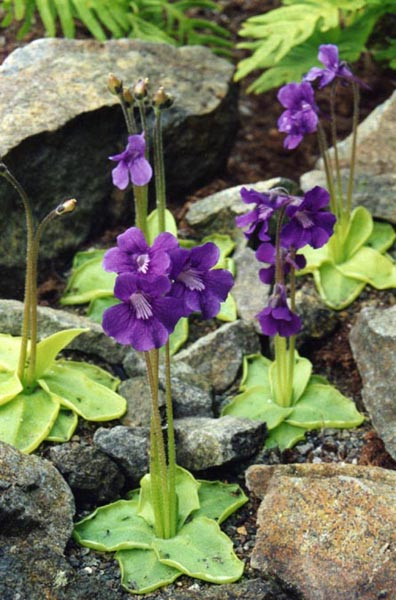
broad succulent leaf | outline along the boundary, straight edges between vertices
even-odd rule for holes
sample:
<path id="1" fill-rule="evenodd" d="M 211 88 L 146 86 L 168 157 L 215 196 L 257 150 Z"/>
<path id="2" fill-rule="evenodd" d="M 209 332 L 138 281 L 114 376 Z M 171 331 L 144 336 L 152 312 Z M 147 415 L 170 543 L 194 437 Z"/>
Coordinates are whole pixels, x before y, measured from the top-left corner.
<path id="1" fill-rule="evenodd" d="M 166 539 L 155 539 L 152 545 L 160 561 L 164 564 L 172 567 L 192 577 L 215 583 L 232 583 L 241 577 L 244 566 L 234 553 L 231 540 L 222 532 L 216 522 L 206 517 L 197 517 L 185 525 L 174 538 Z"/>
<path id="2" fill-rule="evenodd" d="M 33 392 L 29 394 L 21 392 L 11 400 L 0 407 L 0 440 L 10 444 L 23 452 L 29 453 L 36 449 L 47 436 L 51 430 L 56 420 L 59 410 L 59 403 L 54 395 L 49 392 L 37 387 Z"/>
<path id="3" fill-rule="evenodd" d="M 56 395 L 61 403 L 63 407 L 67 408 L 74 411 L 85 419 L 93 421 L 105 421 L 121 417 L 125 413 L 126 407 L 126 400 L 111 389 L 95 381 L 89 377 L 83 372 L 73 368 L 65 362 L 57 362 L 47 371 L 39 382 L 42 387 Z"/>
<path id="4" fill-rule="evenodd" d="M 163 564 L 159 559 L 156 552 L 151 549 L 137 549 L 121 550 L 116 553 L 115 557 L 119 563 L 121 572 L 121 582 L 123 587 L 130 592 L 140 594 L 146 594 L 159 588 L 170 584 L 182 575 L 181 571 L 173 567 Z"/>

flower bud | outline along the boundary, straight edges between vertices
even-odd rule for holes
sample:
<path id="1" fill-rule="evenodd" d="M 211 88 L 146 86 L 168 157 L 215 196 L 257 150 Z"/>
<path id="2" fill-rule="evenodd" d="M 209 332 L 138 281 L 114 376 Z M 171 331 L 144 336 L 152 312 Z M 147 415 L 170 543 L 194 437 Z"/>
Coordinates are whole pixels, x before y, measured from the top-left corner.
<path id="1" fill-rule="evenodd" d="M 169 108 L 173 104 L 174 100 L 172 96 L 164 90 L 162 86 L 153 94 L 152 101 L 154 107 L 160 109 L 160 110 Z"/>
<path id="2" fill-rule="evenodd" d="M 129 108 L 133 106 L 134 102 L 134 98 L 130 89 L 125 89 L 122 94 L 125 105 Z"/>
<path id="3" fill-rule="evenodd" d="M 109 91 L 114 95 L 118 95 L 117 96 L 121 94 L 123 89 L 123 84 L 121 80 L 114 75 L 114 74 L 110 73 L 108 79 L 108 87 Z"/>
<path id="4" fill-rule="evenodd" d="M 77 204 L 77 200 L 75 199 L 69 199 L 64 202 L 58 206 L 55 211 L 57 215 L 61 215 L 67 213 L 73 212 Z"/>
<path id="5" fill-rule="evenodd" d="M 141 100 L 145 98 L 147 96 L 148 92 L 149 79 L 147 78 L 142 79 L 141 77 L 135 85 L 133 89 L 133 93 L 136 100 Z"/>

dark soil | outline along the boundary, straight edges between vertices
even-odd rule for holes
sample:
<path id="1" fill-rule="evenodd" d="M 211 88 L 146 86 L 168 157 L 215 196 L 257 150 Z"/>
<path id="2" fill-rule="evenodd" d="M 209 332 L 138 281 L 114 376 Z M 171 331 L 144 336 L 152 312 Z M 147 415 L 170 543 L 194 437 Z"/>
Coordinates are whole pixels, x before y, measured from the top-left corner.
<path id="1" fill-rule="evenodd" d="M 186 203 L 180 206 L 179 199 L 173 199 L 176 215 L 181 219 L 191 203 L 212 193 L 239 184 L 245 184 L 280 176 L 298 181 L 299 176 L 313 167 L 317 159 L 316 139 L 306 139 L 297 150 L 290 152 L 283 148 L 283 136 L 275 127 L 281 111 L 275 90 L 259 96 L 246 95 L 248 80 L 241 83 L 239 108 L 240 126 L 225 169 L 204 187 L 191 191 Z M 352 462 L 356 464 L 381 466 L 390 469 L 396 469 L 396 464 L 385 450 L 368 419 L 358 431 L 314 431 L 307 435 L 307 441 L 286 452 L 266 451 L 255 459 L 266 464 L 301 462 Z M 361 396 L 361 380 L 352 356 L 348 340 L 349 331 L 363 305 L 391 306 L 396 301 L 393 293 L 368 290 L 351 307 L 339 314 L 339 325 L 335 332 L 325 340 L 304 348 L 304 353 L 314 362 L 314 371 L 326 375 L 342 392 L 356 401 L 358 408 L 364 412 Z M 367 57 L 354 67 L 355 72 L 371 87 L 362 94 L 361 119 L 366 116 L 395 90 L 396 75 L 394 71 L 381 69 Z M 251 499 L 248 504 L 226 522 L 223 528 L 232 539 L 237 553 L 246 563 L 245 579 L 257 577 L 248 564 L 254 541 L 257 500 Z M 235 39 L 241 22 L 248 17 L 278 6 L 279 2 L 268 0 L 220 0 L 223 11 L 218 21 L 233 33 Z M 118 578 L 118 570 L 111 558 L 80 547 L 71 541 L 67 550 L 67 556 L 77 571 L 105 573 L 104 577 L 110 580 Z M 0 62 L 17 47 L 43 35 L 42 27 L 38 23 L 21 43 L 15 40 L 17 28 L 13 25 L 0 33 Z M 55 304 L 64 285 L 63 274 L 54 272 L 40 288 L 42 304 Z M 351 107 L 350 89 L 345 88 L 338 104 L 340 138 L 350 133 Z M 217 476 L 244 484 L 244 469 L 249 465 L 240 464 L 206 474 L 210 478 Z M 152 594 L 150 598 L 171 598 L 175 590 L 188 589 L 193 584 L 204 590 L 207 584 L 183 577 L 165 591 Z M 91 433 L 82 426 L 77 433 L 88 442 Z M 322 97 L 319 102 L 322 109 L 326 111 L 326 101 Z M 234 60 L 241 58 L 241 51 L 235 51 Z M 80 30 L 77 36 L 86 37 L 86 31 Z M 117 592 L 116 598 L 124 597 Z"/>

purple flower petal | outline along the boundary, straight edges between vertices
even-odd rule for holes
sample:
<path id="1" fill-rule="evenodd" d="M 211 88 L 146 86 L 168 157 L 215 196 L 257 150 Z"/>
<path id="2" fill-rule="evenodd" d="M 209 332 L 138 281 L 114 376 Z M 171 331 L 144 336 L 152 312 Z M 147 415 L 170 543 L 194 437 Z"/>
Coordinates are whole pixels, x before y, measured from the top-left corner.
<path id="1" fill-rule="evenodd" d="M 117 187 L 122 190 L 126 189 L 129 183 L 129 173 L 127 165 L 123 160 L 112 170 L 112 177 L 113 185 Z"/>

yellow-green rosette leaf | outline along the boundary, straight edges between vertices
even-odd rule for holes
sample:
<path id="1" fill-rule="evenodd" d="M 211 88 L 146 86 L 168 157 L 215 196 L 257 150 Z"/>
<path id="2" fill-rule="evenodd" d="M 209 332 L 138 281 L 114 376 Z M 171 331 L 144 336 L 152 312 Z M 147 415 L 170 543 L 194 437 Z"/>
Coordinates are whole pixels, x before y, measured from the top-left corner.
<path id="1" fill-rule="evenodd" d="M 47 441 L 62 443 L 69 441 L 73 435 L 76 428 L 78 424 L 78 418 L 77 414 L 72 411 L 63 409 L 59 411 L 56 421 L 51 429 L 51 430 L 46 438 L 46 442 Z"/>
<path id="2" fill-rule="evenodd" d="M 104 421 L 119 418 L 126 412 L 126 400 L 114 391 L 92 379 L 79 369 L 73 369 L 73 366 L 63 363 L 55 363 L 44 375 L 39 381 L 40 385 L 45 389 L 50 391 L 58 397 L 63 407 L 67 408 L 74 411 L 86 420 L 97 421 Z"/>
<path id="3" fill-rule="evenodd" d="M 239 579 L 242 575 L 244 566 L 234 553 L 231 540 L 222 532 L 216 522 L 206 517 L 197 517 L 185 525 L 176 536 L 170 539 L 162 539 L 156 538 L 153 542 L 152 546 L 161 563 L 172 567 L 192 577 L 215 583 L 231 583 Z"/>
<path id="4" fill-rule="evenodd" d="M 10 444 L 22 451 L 28 453 L 34 451 L 47 436 L 56 420 L 59 410 L 59 402 L 54 395 L 42 389 L 38 388 L 29 394 L 21 392 L 11 400 L 0 407 L 0 440 Z"/>
<path id="5" fill-rule="evenodd" d="M 3 370 L 0 366 L 0 405 L 4 404 L 16 396 L 21 392 L 23 388 L 22 384 L 17 375 L 14 371 Z"/>
<path id="6" fill-rule="evenodd" d="M 121 581 L 122 585 L 127 591 L 137 594 L 147 594 L 159 588 L 170 584 L 183 574 L 177 569 L 166 565 L 160 562 L 156 553 L 154 550 L 137 548 L 129 550 L 121 550 L 116 553 L 115 557 L 119 563 L 121 574 Z"/>
<path id="7" fill-rule="evenodd" d="M 9 335 L 10 334 L 0 334 L 0 366 L 7 370 L 13 371 L 17 370 L 21 346 L 21 342 L 22 338 Z"/>
<path id="8" fill-rule="evenodd" d="M 82 545 L 101 551 L 112 551 L 121 549 L 136 548 L 150 548 L 152 540 L 154 539 L 154 532 L 152 528 L 138 513 L 138 498 L 130 500 L 120 500 L 105 506 L 99 508 L 93 513 L 76 524 L 73 534 L 74 538 Z"/>
<path id="9" fill-rule="evenodd" d="M 231 402 L 222 409 L 221 416 L 228 415 L 236 417 L 246 418 L 261 421 L 266 423 L 268 429 L 272 429 L 276 427 L 286 419 L 291 413 L 293 409 L 292 407 L 285 408 L 278 405 L 272 398 L 271 392 L 268 387 L 256 386 L 247 389 L 233 398 Z"/>
<path id="10" fill-rule="evenodd" d="M 257 386 L 265 387 L 270 392 L 269 372 L 269 368 L 272 363 L 272 361 L 260 354 L 255 354 L 253 355 L 244 356 L 243 360 L 242 375 L 240 389 L 243 390 Z"/>
<path id="11" fill-rule="evenodd" d="M 288 424 L 299 427 L 303 427 L 307 429 L 314 429 L 327 427 L 344 428 L 355 427 L 361 424 L 364 420 L 364 416 L 358 412 L 354 403 L 349 399 L 344 396 L 333 386 L 319 383 L 310 383 L 301 397 L 286 420 Z"/>
<path id="12" fill-rule="evenodd" d="M 356 207 L 351 214 L 348 230 L 343 246 L 343 252 L 345 261 L 361 248 L 370 237 L 373 231 L 374 223 L 371 215 L 368 210 L 361 206 Z"/>
<path id="13" fill-rule="evenodd" d="M 200 516 L 205 516 L 216 521 L 220 524 L 249 500 L 241 488 L 236 484 L 228 484 L 218 481 L 211 481 L 199 480 L 200 485 L 199 492 L 199 499 L 200 507 L 192 514 L 193 518 Z"/>
<path id="14" fill-rule="evenodd" d="M 304 440 L 307 429 L 291 425 L 286 422 L 282 422 L 280 425 L 270 431 L 269 432 L 264 446 L 269 449 L 277 447 L 282 451 L 293 447 L 298 442 Z"/>
<path id="15" fill-rule="evenodd" d="M 68 346 L 70 342 L 82 333 L 89 331 L 87 328 L 76 328 L 75 329 L 71 329 L 60 331 L 42 340 L 37 344 L 36 355 L 35 380 L 37 381 L 54 362 L 59 352 Z"/>
<path id="16" fill-rule="evenodd" d="M 82 262 L 79 267 L 74 269 L 68 283 L 64 294 L 61 300 L 61 304 L 68 305 L 88 303 L 94 299 L 113 295 L 114 286 L 117 274 L 104 271 L 102 264 L 104 251 L 99 254 L 96 254 L 94 258 Z"/>

